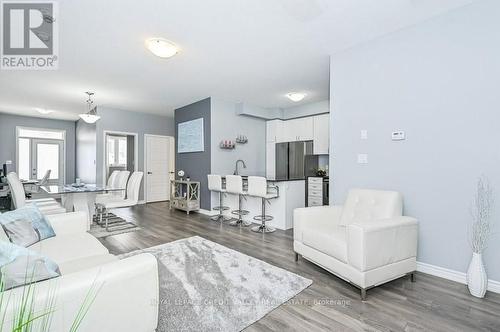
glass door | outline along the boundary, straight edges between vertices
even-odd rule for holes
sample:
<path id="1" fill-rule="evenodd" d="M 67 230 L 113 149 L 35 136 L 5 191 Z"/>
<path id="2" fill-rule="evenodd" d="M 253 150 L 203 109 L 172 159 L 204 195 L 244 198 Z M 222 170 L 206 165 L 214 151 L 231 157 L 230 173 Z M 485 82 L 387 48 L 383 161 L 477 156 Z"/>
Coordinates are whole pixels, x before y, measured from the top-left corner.
<path id="1" fill-rule="evenodd" d="M 32 170 L 31 178 L 39 180 L 43 178 L 46 172 L 50 170 L 50 175 L 48 184 L 59 185 L 64 185 L 64 158 L 63 143 L 62 141 L 38 139 L 32 139 L 31 160 L 31 172 Z"/>

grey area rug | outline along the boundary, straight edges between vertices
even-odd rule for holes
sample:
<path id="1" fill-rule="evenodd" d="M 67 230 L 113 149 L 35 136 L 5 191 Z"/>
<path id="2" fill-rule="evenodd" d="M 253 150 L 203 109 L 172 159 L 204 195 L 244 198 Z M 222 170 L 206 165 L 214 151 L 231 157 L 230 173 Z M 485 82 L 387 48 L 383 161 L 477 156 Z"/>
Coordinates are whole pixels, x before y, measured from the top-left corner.
<path id="1" fill-rule="evenodd" d="M 139 230 L 141 228 L 134 224 L 129 222 L 122 218 L 117 216 L 112 213 L 109 213 L 109 217 L 108 226 L 109 231 L 106 231 L 105 225 L 103 220 L 101 225 L 97 223 L 98 218 L 95 216 L 90 228 L 89 233 L 93 235 L 94 237 L 99 238 L 131 232 Z"/>
<path id="2" fill-rule="evenodd" d="M 121 255 L 120 259 L 142 253 L 150 253 L 157 257 L 159 268 L 160 290 L 159 323 L 157 331 L 240 331 L 263 317 L 268 313 L 293 297 L 312 284 L 312 281 L 303 277 L 197 236 L 195 236 L 162 245 Z"/>

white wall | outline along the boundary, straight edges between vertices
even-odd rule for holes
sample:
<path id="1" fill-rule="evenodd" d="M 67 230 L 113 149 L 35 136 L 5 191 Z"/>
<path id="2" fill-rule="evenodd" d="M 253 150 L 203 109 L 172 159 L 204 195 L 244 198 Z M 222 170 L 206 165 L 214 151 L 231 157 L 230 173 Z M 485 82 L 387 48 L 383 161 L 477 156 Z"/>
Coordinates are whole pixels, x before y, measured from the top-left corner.
<path id="1" fill-rule="evenodd" d="M 320 102 L 309 103 L 298 106 L 287 108 L 283 110 L 283 114 L 282 119 L 290 119 L 299 117 L 310 116 L 318 114 L 328 113 L 330 110 L 329 100 L 319 101 Z"/>
<path id="2" fill-rule="evenodd" d="M 238 115 L 236 112 L 236 104 L 211 97 L 211 172 L 214 174 L 233 174 L 235 167 L 235 163 L 239 158 L 245 161 L 247 168 L 243 170 L 240 165 L 241 174 L 265 176 L 265 143 L 266 124 L 265 120 L 253 117 Z M 220 149 L 219 144 L 221 140 L 234 140 L 239 134 L 248 136 L 248 144 L 237 144 L 236 148 L 231 150 Z M 212 207 L 215 204 L 214 199 L 215 195 L 212 195 Z"/>
<path id="3" fill-rule="evenodd" d="M 399 190 L 405 196 L 405 213 L 420 219 L 418 261 L 465 272 L 471 256 L 467 228 L 470 223 L 469 209 L 478 176 L 487 175 L 495 189 L 494 232 L 485 255 L 485 261 L 490 279 L 500 280 L 500 261 L 497 256 L 500 251 L 500 92 L 500 1 L 484 0 L 444 15 L 332 56 L 331 61 L 331 96 L 332 104 L 331 123 L 332 147 L 330 164 L 332 172 L 332 203 L 344 201 L 348 188 L 361 187 Z M 393 143 L 390 139 L 391 130 L 406 130 L 407 140 Z M 368 165 L 360 165 L 356 163 L 356 153 L 368 153 Z M 368 141 L 360 140 L 360 129 L 368 129 Z"/>

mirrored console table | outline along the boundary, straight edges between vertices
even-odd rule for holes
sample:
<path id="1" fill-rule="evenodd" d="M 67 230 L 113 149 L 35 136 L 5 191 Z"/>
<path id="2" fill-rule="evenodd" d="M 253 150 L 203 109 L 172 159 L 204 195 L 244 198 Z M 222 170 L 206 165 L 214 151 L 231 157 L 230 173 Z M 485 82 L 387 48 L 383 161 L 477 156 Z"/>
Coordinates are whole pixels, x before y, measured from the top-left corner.
<path id="1" fill-rule="evenodd" d="M 200 182 L 193 181 L 177 180 L 172 180 L 170 186 L 171 194 L 170 205 L 170 209 L 174 208 L 180 210 L 186 211 L 187 215 L 192 211 L 196 211 L 200 209 Z"/>

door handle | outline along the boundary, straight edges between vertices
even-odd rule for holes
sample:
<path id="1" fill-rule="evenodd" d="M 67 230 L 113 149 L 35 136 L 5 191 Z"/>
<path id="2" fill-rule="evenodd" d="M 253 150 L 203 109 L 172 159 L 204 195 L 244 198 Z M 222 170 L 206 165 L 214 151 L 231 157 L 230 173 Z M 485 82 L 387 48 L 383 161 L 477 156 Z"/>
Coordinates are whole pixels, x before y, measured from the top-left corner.
<path id="1" fill-rule="evenodd" d="M 148 175 L 154 174 L 151 172 L 147 172 Z"/>

